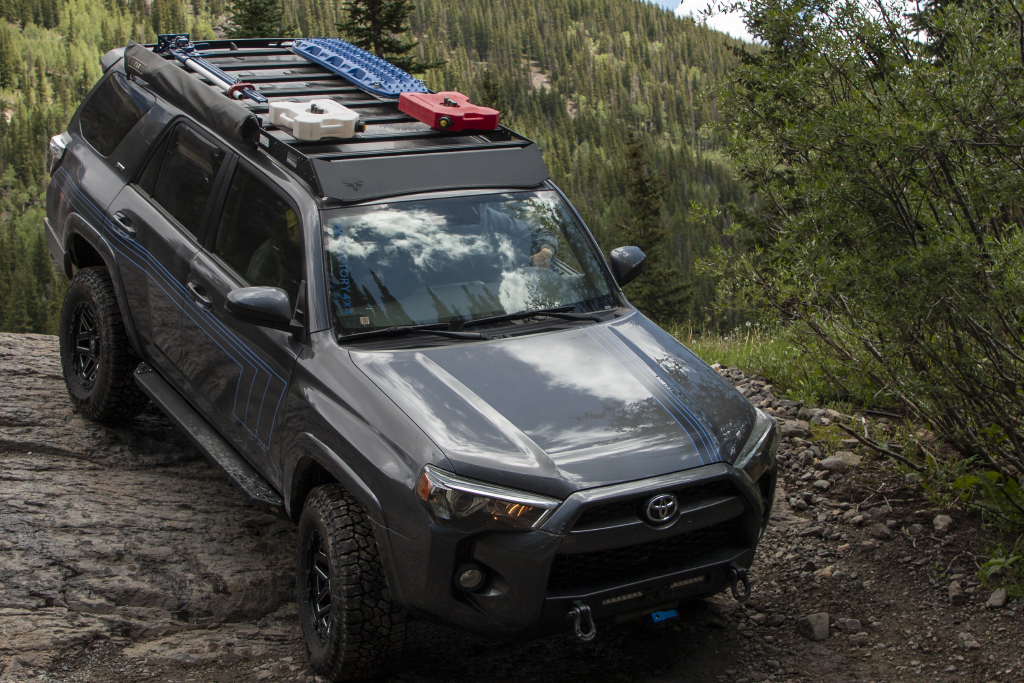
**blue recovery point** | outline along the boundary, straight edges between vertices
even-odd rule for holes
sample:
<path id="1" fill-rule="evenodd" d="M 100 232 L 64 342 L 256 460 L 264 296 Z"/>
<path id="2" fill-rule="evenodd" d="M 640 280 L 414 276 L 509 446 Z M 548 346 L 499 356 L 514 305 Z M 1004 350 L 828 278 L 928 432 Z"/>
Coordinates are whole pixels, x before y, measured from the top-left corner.
<path id="1" fill-rule="evenodd" d="M 656 612 L 651 613 L 650 617 L 653 623 L 659 623 L 676 618 L 680 615 L 676 609 Z"/>
<path id="2" fill-rule="evenodd" d="M 308 38 L 294 41 L 291 48 L 294 53 L 315 63 L 344 78 L 363 90 L 383 98 L 397 98 L 402 92 L 429 93 L 424 83 L 403 70 L 376 56 L 341 39 L 327 38 Z"/>

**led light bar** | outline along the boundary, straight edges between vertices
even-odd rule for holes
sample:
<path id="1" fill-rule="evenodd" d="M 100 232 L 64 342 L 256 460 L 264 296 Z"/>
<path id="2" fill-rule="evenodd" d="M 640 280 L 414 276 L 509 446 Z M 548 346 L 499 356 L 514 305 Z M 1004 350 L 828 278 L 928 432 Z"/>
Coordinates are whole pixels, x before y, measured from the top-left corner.
<path id="1" fill-rule="evenodd" d="M 675 582 L 668 587 L 669 590 L 673 590 L 684 587 L 697 584 L 708 582 L 708 575 L 702 575 L 704 576 L 695 577 Z"/>
<path id="2" fill-rule="evenodd" d="M 602 606 L 607 606 L 617 604 L 641 598 L 644 596 L 643 592 L 635 592 L 626 594 L 611 598 L 602 601 Z"/>

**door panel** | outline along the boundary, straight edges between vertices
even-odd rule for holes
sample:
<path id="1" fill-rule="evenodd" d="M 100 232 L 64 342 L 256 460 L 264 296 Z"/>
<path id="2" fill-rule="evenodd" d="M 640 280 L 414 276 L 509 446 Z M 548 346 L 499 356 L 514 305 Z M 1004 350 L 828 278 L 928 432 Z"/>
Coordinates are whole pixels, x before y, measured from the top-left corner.
<path id="1" fill-rule="evenodd" d="M 226 313 L 224 307 L 227 294 L 234 289 L 245 285 L 214 257 L 200 251 L 194 258 L 187 280 L 192 305 L 183 322 L 184 353 L 182 368 L 189 386 L 188 393 L 224 436 L 245 454 L 248 460 L 276 485 L 280 483 L 279 465 L 270 455 L 276 425 L 296 356 L 303 346 L 287 333 L 239 322 Z M 201 303 L 205 298 L 210 304 Z"/>
<path id="2" fill-rule="evenodd" d="M 110 231 L 123 248 L 127 267 L 122 267 L 122 276 L 131 311 L 145 356 L 169 381 L 180 389 L 185 385 L 180 368 L 183 358 L 181 342 L 183 314 L 191 306 L 186 281 L 191 262 L 197 252 L 205 215 L 220 175 L 228 170 L 228 153 L 187 124 L 179 122 L 155 147 L 138 182 L 125 187 L 108 207 Z"/>
<path id="3" fill-rule="evenodd" d="M 197 244 L 185 235 L 133 185 L 127 185 L 117 196 L 108 209 L 113 218 L 109 225 L 120 252 L 120 269 L 133 320 L 147 359 L 174 385 L 182 387 L 182 377 L 178 369 L 181 357 L 180 337 L 183 308 L 187 301 L 184 286 L 190 264 L 198 249 Z"/>

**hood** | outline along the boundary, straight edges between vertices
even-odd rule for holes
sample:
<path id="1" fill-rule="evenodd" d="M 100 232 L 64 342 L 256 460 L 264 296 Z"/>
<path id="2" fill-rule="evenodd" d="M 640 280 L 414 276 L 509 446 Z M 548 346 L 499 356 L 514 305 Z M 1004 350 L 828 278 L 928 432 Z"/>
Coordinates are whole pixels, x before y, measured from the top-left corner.
<path id="1" fill-rule="evenodd" d="M 714 370 L 654 324 L 636 313 L 613 322 L 515 338 L 426 349 L 383 352 L 350 352 L 356 365 L 434 440 L 459 475 L 562 497 L 576 490 L 646 478 L 733 459 L 751 431 L 756 413 L 748 401 Z"/>

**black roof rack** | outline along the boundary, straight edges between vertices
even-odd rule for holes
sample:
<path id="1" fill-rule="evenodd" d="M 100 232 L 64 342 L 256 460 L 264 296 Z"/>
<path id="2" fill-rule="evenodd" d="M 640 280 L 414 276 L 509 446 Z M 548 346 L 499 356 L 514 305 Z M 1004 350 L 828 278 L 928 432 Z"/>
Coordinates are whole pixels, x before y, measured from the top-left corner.
<path id="1" fill-rule="evenodd" d="M 360 113 L 366 129 L 352 138 L 303 141 L 268 123 L 269 106 L 245 98 L 237 102 L 262 118 L 263 130 L 258 134 L 257 145 L 298 175 L 318 196 L 350 203 L 407 193 L 470 188 L 531 188 L 539 185 L 549 177 L 537 144 L 503 126 L 493 131 L 444 132 L 435 130 L 399 111 L 396 100 L 383 99 L 369 93 L 350 82 L 290 51 L 291 39 L 210 40 L 194 44 L 206 60 L 231 75 L 254 85 L 271 102 L 331 99 Z M 209 82 L 187 70 L 195 78 L 214 87 Z M 164 54 L 164 58 L 177 64 L 172 56 Z"/>

